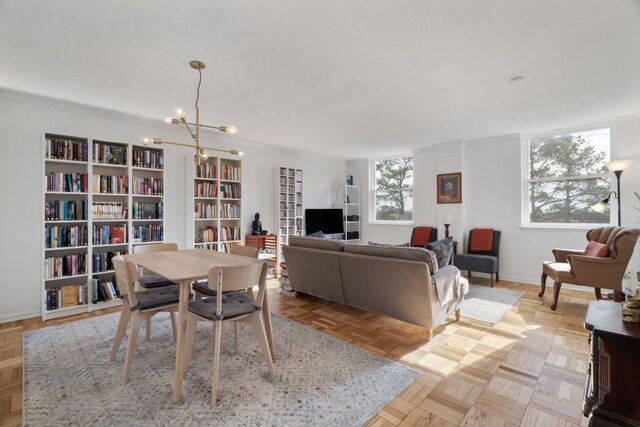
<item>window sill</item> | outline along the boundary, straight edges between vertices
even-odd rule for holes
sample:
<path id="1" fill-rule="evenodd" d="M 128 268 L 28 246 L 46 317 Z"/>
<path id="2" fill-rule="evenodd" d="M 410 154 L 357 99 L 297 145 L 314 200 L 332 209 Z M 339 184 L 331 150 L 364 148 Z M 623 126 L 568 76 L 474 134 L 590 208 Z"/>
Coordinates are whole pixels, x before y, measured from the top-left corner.
<path id="1" fill-rule="evenodd" d="M 601 227 L 614 226 L 613 224 L 521 224 L 520 228 L 523 229 L 557 230 L 572 231 L 587 231 L 592 229 Z"/>
<path id="2" fill-rule="evenodd" d="M 394 226 L 398 225 L 403 226 L 413 226 L 415 222 L 411 221 L 375 221 L 369 220 L 368 224 L 371 225 L 394 225 Z"/>

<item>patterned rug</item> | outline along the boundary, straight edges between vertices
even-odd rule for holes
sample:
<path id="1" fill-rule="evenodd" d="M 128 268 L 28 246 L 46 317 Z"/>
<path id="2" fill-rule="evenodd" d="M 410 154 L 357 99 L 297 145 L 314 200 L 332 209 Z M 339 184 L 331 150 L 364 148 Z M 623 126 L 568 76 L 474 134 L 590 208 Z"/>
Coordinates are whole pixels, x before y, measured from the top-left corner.
<path id="1" fill-rule="evenodd" d="M 477 285 L 469 284 L 469 292 L 465 295 L 465 299 L 461 311 L 461 316 L 493 324 L 497 323 L 525 293 L 503 289 L 493 288 L 486 285 Z"/>
<path id="2" fill-rule="evenodd" d="M 24 339 L 24 421 L 26 426 L 202 426 L 357 426 L 363 424 L 419 376 L 417 371 L 371 353 L 328 335 L 274 314 L 273 325 L 276 354 L 276 378 L 270 377 L 251 328 L 247 325 L 240 325 L 239 355 L 233 354 L 233 325 L 223 325 L 219 396 L 218 406 L 213 409 L 210 404 L 210 390 L 212 363 L 211 325 L 199 322 L 197 334 L 197 358 L 193 360 L 183 382 L 184 402 L 178 405 L 171 403 L 175 352 L 168 313 L 153 317 L 151 341 L 145 341 L 142 327 L 128 385 L 122 386 L 120 382 L 126 343 L 126 336 L 115 362 L 108 362 L 119 312 L 26 333 Z"/>

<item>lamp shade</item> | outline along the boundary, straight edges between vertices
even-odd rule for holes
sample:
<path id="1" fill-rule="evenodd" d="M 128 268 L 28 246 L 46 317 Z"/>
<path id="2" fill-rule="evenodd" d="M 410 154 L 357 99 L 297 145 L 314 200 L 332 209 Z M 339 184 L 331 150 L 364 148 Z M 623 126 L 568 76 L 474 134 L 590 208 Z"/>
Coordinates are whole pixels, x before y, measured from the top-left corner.
<path id="1" fill-rule="evenodd" d="M 632 163 L 632 159 L 628 159 L 624 160 L 615 160 L 609 161 L 606 165 L 609 171 L 613 172 L 618 171 L 623 171 L 627 169 L 630 165 Z"/>
<path id="2" fill-rule="evenodd" d="M 609 200 L 607 199 L 599 202 L 598 202 L 591 207 L 592 210 L 598 213 L 603 213 L 605 210 L 607 206 Z"/>

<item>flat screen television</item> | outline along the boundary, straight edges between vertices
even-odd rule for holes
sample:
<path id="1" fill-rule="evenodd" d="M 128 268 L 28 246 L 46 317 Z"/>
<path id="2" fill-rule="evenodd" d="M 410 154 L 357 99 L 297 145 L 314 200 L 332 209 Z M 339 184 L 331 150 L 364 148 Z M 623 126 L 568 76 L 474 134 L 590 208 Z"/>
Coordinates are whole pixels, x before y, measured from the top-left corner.
<path id="1" fill-rule="evenodd" d="M 324 209 L 305 209 L 305 224 L 306 234 L 311 234 L 320 230 L 323 234 L 329 234 L 344 233 L 344 226 L 342 209 L 328 208 Z"/>

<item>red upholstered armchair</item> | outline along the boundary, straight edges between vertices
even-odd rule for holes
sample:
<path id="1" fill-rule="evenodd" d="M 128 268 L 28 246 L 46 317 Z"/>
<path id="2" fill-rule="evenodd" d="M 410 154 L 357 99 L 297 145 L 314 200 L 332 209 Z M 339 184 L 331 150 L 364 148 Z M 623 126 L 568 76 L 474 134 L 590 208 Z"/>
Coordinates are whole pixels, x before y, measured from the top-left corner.
<path id="1" fill-rule="evenodd" d="M 640 233 L 640 229 L 617 227 L 603 227 L 590 230 L 587 234 L 587 241 L 599 243 L 608 246 L 608 253 L 606 257 L 585 255 L 585 250 L 552 249 L 556 261 L 547 261 L 543 263 L 540 297 L 544 295 L 546 287 L 546 280 L 548 276 L 554 280 L 554 290 L 553 301 L 550 307 L 554 311 L 557 306 L 559 294 L 562 283 L 566 283 L 594 287 L 597 299 L 601 298 L 601 288 L 613 289 L 616 300 L 621 300 L 622 280 Z"/>

